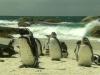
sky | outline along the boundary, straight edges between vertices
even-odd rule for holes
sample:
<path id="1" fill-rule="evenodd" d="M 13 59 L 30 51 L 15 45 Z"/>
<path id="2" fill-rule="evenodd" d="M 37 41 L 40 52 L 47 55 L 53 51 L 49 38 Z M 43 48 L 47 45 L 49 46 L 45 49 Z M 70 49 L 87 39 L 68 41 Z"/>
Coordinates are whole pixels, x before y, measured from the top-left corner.
<path id="1" fill-rule="evenodd" d="M 98 16 L 96 15 L 100 16 L 100 0 L 0 0 L 0 16 L 93 16 L 95 15 Z"/>

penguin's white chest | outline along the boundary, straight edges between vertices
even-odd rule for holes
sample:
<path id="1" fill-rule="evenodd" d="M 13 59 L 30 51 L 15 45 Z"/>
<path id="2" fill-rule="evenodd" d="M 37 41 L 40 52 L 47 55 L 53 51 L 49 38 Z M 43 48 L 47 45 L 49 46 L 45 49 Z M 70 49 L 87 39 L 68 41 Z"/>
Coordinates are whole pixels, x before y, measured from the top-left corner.
<path id="1" fill-rule="evenodd" d="M 50 39 L 50 45 L 49 43 L 50 47 L 50 55 L 52 59 L 60 59 L 61 57 L 61 50 L 59 42 L 57 40 L 53 38 Z"/>
<path id="2" fill-rule="evenodd" d="M 79 50 L 78 57 L 78 63 L 81 65 L 91 65 L 92 61 L 91 59 L 92 57 L 92 53 L 90 49 L 87 45 L 81 45 Z"/>
<path id="3" fill-rule="evenodd" d="M 31 49 L 28 43 L 27 44 L 27 40 L 24 38 L 19 38 L 19 47 L 20 51 L 21 59 L 23 63 L 23 64 L 28 65 L 33 65 L 33 64 L 35 60 L 32 53 Z"/>

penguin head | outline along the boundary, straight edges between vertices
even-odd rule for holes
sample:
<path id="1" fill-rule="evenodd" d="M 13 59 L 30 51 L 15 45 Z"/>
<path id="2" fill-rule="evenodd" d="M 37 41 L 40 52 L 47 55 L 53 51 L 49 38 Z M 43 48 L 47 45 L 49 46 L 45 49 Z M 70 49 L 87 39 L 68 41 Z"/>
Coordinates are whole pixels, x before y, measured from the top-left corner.
<path id="1" fill-rule="evenodd" d="M 29 34 L 29 31 L 26 29 L 19 29 L 19 34 L 22 35 Z"/>
<path id="2" fill-rule="evenodd" d="M 62 45 L 66 44 L 64 43 L 66 42 L 61 42 Z"/>
<path id="3" fill-rule="evenodd" d="M 52 32 L 51 35 L 51 37 L 55 38 L 56 36 L 57 38 L 57 34 L 54 32 Z"/>
<path id="4" fill-rule="evenodd" d="M 84 43 L 82 44 L 87 44 L 88 46 L 89 42 L 89 41 L 87 37 L 83 37 L 82 42 Z"/>
<path id="5" fill-rule="evenodd" d="M 79 46 L 81 44 L 81 40 L 78 40 L 77 43 Z"/>
<path id="6" fill-rule="evenodd" d="M 33 36 L 33 34 L 28 28 L 24 28 L 24 30 L 22 27 L 20 30 L 19 28 L 19 33 L 21 36 L 26 35 Z"/>

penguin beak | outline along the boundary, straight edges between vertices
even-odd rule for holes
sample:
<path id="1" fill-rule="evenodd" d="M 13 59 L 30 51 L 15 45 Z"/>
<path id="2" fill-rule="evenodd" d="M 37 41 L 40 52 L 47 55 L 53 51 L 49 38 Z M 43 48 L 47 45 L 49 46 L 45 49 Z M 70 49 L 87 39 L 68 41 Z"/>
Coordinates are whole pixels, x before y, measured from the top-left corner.
<path id="1" fill-rule="evenodd" d="M 50 37 L 50 35 L 45 35 L 46 37 Z"/>

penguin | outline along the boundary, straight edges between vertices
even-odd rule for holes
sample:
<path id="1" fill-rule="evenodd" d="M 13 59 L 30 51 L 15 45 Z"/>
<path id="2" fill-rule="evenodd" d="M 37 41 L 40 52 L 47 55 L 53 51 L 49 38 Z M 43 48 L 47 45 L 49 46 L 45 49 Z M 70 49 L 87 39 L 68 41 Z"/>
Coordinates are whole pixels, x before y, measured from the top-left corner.
<path id="1" fill-rule="evenodd" d="M 1 48 L 0 46 L 0 57 L 10 57 L 15 54 L 17 54 L 17 53 L 14 49 L 13 45 L 12 44 L 14 43 L 14 39 L 10 40 L 10 41 L 8 45 L 0 44 Z"/>
<path id="2" fill-rule="evenodd" d="M 19 37 L 18 41 L 19 39 L 19 52 L 21 57 L 21 61 L 22 61 L 24 67 L 32 67 L 36 68 L 39 67 L 38 60 L 38 52 L 37 45 L 35 41 L 35 37 L 34 39 L 32 32 L 27 29 L 23 30 L 24 29 L 21 30 L 20 28 L 19 32 L 21 36 L 22 37 Z M 26 33 L 27 33 L 27 34 L 26 35 Z"/>
<path id="3" fill-rule="evenodd" d="M 78 52 L 81 44 L 81 40 L 78 40 L 76 44 L 76 47 L 74 51 L 76 58 L 77 62 L 78 60 Z"/>
<path id="4" fill-rule="evenodd" d="M 51 34 L 50 41 L 50 45 L 49 43 L 50 49 L 50 56 L 52 60 L 55 60 L 60 61 L 60 60 L 62 56 L 61 46 L 59 41 L 55 32 L 52 32 Z"/>
<path id="5" fill-rule="evenodd" d="M 9 56 L 11 56 L 18 53 L 19 52 L 16 52 L 13 45 L 15 41 L 13 38 L 9 43 L 8 46 L 9 52 L 8 50 Z"/>
<path id="6" fill-rule="evenodd" d="M 82 39 L 80 47 L 78 51 L 78 65 L 89 67 L 92 65 L 93 59 L 93 50 L 91 45 L 87 37 L 83 37 L 83 39 Z"/>
<path id="7" fill-rule="evenodd" d="M 61 42 L 62 53 L 62 57 L 65 58 L 69 57 L 68 56 L 67 45 L 66 46 L 65 42 Z"/>
<path id="8" fill-rule="evenodd" d="M 42 45 L 39 39 L 37 38 L 35 38 L 36 44 L 37 44 L 38 52 L 38 56 L 43 56 L 42 47 Z"/>
<path id="9" fill-rule="evenodd" d="M 94 62 L 95 64 L 100 65 L 100 55 L 96 54 L 94 54 L 93 57 L 94 58 Z"/>
<path id="10" fill-rule="evenodd" d="M 44 49 L 44 54 L 48 56 L 49 56 L 50 53 L 49 52 L 50 49 L 49 48 L 50 39 L 50 35 L 44 35 L 48 38 L 47 39 L 44 44 L 43 51 Z"/>

